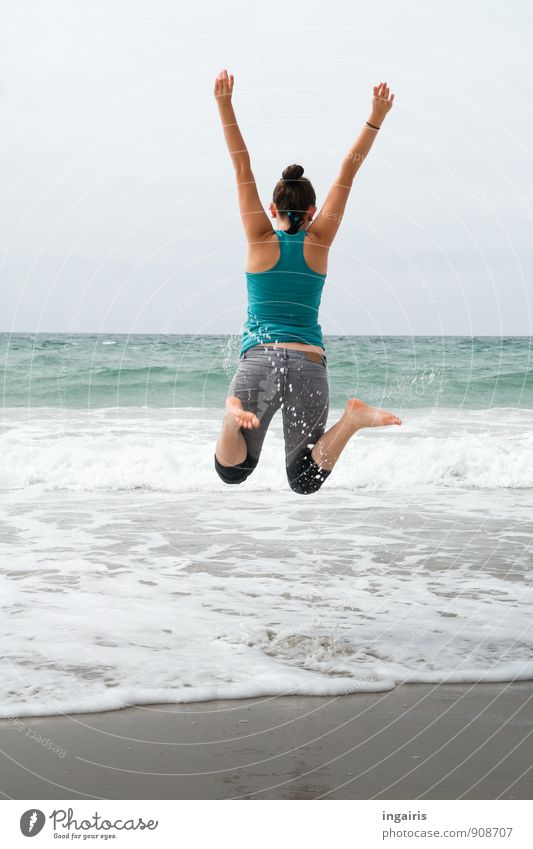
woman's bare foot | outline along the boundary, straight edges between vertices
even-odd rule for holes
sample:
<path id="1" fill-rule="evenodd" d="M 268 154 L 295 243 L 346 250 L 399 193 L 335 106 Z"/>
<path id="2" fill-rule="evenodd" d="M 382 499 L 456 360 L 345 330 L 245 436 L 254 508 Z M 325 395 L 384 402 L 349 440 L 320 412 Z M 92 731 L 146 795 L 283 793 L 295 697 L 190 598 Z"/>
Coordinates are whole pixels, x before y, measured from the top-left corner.
<path id="1" fill-rule="evenodd" d="M 348 400 L 344 415 L 346 419 L 355 429 L 392 425 L 401 425 L 401 421 L 396 415 L 378 408 L 371 407 L 361 400 L 356 398 Z"/>
<path id="2" fill-rule="evenodd" d="M 383 426 L 395 424 L 400 425 L 401 421 L 397 416 L 391 413 L 368 405 L 360 399 L 350 399 L 340 419 L 327 431 L 320 438 L 312 448 L 311 457 L 324 471 L 331 471 L 334 467 L 342 452 L 350 440 L 358 430 L 362 428 Z"/>
<path id="3" fill-rule="evenodd" d="M 235 396 L 229 396 L 226 400 L 226 414 L 234 420 L 238 428 L 242 427 L 250 429 L 260 426 L 260 422 L 257 416 L 252 412 L 244 411 L 241 400 Z"/>

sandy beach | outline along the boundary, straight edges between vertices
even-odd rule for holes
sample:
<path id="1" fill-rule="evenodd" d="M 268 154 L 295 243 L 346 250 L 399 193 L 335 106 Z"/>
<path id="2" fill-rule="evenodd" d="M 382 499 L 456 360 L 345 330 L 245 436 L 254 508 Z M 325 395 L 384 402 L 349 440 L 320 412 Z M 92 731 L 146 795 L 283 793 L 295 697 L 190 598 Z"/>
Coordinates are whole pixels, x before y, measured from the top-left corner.
<path id="1" fill-rule="evenodd" d="M 0 722 L 2 796 L 17 799 L 240 799 L 529 799 L 533 797 L 532 681 L 508 684 L 434 685 L 407 684 L 385 693 L 364 693 L 338 697 L 281 697 L 128 708 L 110 712 L 4 720 Z"/>

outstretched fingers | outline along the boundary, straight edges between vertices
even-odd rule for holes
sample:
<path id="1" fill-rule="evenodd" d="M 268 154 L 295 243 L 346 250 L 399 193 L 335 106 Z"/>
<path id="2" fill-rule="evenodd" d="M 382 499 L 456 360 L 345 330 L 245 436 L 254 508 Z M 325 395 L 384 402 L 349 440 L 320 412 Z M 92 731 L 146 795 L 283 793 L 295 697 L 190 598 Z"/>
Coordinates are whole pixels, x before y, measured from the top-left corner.
<path id="1" fill-rule="evenodd" d="M 380 82 L 379 85 L 373 87 L 374 97 L 384 100 L 391 106 L 393 102 L 394 98 L 394 93 L 390 94 L 390 89 L 386 82 Z"/>
<path id="2" fill-rule="evenodd" d="M 227 69 L 224 69 L 218 73 L 215 82 L 215 88 L 214 92 L 215 96 L 220 97 L 231 95 L 234 84 L 234 78 L 233 74 L 228 74 Z"/>

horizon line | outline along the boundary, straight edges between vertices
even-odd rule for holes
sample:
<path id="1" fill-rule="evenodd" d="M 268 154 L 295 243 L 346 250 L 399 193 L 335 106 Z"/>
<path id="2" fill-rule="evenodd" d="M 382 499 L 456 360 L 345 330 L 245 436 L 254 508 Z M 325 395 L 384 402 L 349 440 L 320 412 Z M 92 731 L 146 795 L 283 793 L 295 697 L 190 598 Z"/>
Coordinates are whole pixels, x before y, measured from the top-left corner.
<path id="1" fill-rule="evenodd" d="M 18 331 L 0 330 L 0 336 L 14 336 L 18 335 L 25 336 L 51 335 L 74 336 L 121 336 L 125 337 L 142 336 L 159 336 L 163 338 L 177 336 L 188 336 L 200 338 L 205 337 L 227 337 L 235 336 L 240 338 L 241 333 L 230 333 L 226 332 L 208 333 L 175 332 L 171 333 L 151 331 L 138 331 L 134 332 L 118 331 L 55 331 L 51 330 L 27 331 Z M 329 334 L 323 333 L 324 339 L 331 338 L 374 337 L 379 338 L 393 337 L 402 338 L 481 338 L 533 338 L 533 334 L 521 333 L 503 333 L 499 334 L 491 333 L 475 333 L 471 334 L 459 333 L 372 333 L 355 333 Z"/>

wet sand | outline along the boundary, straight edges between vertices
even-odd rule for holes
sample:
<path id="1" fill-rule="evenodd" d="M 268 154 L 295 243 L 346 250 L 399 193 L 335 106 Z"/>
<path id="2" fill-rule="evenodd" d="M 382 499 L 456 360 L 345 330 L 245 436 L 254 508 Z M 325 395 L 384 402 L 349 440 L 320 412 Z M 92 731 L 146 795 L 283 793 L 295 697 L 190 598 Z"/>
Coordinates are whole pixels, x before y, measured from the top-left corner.
<path id="1" fill-rule="evenodd" d="M 5 720 L 0 721 L 1 789 L 4 797 L 18 799 L 222 799 L 226 798 L 279 799 L 533 799 L 533 681 L 508 684 L 443 685 L 404 685 L 386 693 L 366 693 L 337 697 L 288 697 L 137 707 L 111 712 Z"/>

